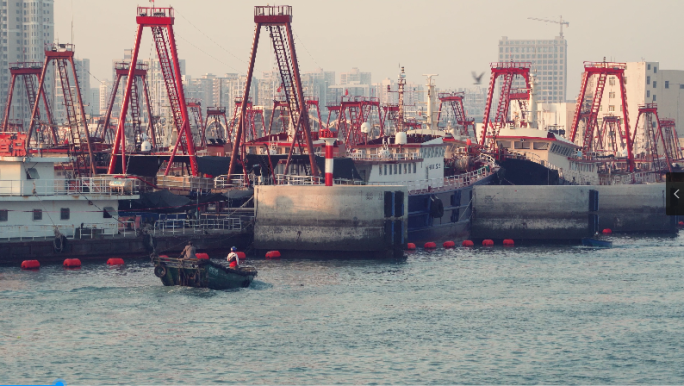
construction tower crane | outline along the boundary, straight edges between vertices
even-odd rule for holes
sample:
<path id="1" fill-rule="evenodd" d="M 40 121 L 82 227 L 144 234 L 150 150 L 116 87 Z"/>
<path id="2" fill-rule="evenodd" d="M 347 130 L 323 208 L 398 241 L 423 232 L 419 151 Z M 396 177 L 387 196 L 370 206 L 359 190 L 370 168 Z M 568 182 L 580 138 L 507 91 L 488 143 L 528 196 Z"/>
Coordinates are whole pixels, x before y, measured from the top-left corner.
<path id="1" fill-rule="evenodd" d="M 563 35 L 563 25 L 569 27 L 569 23 L 567 20 L 563 20 L 562 15 L 559 17 L 559 21 L 544 19 L 528 17 L 529 20 L 533 20 L 538 21 L 552 23 L 561 25 L 560 26 L 560 36 L 562 39 Z"/>

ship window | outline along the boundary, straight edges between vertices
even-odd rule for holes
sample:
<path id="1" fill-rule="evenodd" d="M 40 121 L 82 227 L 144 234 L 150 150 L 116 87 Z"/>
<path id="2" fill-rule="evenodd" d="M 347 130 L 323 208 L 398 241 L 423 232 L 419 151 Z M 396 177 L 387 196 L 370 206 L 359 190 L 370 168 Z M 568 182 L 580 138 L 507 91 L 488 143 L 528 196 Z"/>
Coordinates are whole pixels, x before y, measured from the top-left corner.
<path id="1" fill-rule="evenodd" d="M 40 178 L 38 172 L 35 168 L 27 168 L 26 171 L 27 179 L 38 179 Z"/>
<path id="2" fill-rule="evenodd" d="M 413 163 L 413 173 L 416 173 L 417 172 L 417 168 L 416 163 Z"/>
<path id="3" fill-rule="evenodd" d="M 0 210 L 0 220 L 1 222 L 5 222 L 8 221 L 8 210 L 4 209 L 2 210 Z"/>
<path id="4" fill-rule="evenodd" d="M 512 147 L 511 146 L 511 142 L 509 141 L 498 141 L 498 143 L 499 147 L 508 148 Z"/>
<path id="5" fill-rule="evenodd" d="M 396 169 L 398 169 L 396 163 L 394 166 L 394 174 L 398 174 L 398 170 Z"/>
<path id="6" fill-rule="evenodd" d="M 111 207 L 105 207 L 103 210 L 103 218 L 113 218 L 113 214 L 114 216 L 116 213 L 115 209 Z"/>
<path id="7" fill-rule="evenodd" d="M 402 174 L 402 166 L 400 163 L 398 166 L 398 174 Z"/>
<path id="8" fill-rule="evenodd" d="M 32 212 L 32 216 L 34 221 L 37 221 L 42 220 L 42 210 L 40 209 L 34 209 Z"/>
<path id="9" fill-rule="evenodd" d="M 384 165 L 384 175 L 387 175 L 387 165 Z"/>
<path id="10" fill-rule="evenodd" d="M 389 165 L 389 175 L 390 175 L 394 174 L 392 172 L 392 165 Z"/>
<path id="11" fill-rule="evenodd" d="M 549 146 L 548 142 L 534 142 L 533 144 L 533 148 L 536 150 L 547 150 Z"/>
<path id="12" fill-rule="evenodd" d="M 63 220 L 69 220 L 70 218 L 70 208 L 61 208 L 60 211 L 60 219 Z"/>

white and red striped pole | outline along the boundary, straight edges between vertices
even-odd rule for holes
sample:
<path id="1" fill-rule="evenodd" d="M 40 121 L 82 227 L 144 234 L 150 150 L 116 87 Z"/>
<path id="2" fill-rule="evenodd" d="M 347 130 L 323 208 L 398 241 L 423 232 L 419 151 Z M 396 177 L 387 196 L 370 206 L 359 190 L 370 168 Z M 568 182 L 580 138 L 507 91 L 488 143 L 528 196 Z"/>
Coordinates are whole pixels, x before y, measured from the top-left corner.
<path id="1" fill-rule="evenodd" d="M 322 138 L 326 141 L 325 156 L 325 186 L 333 186 L 333 173 L 334 167 L 333 152 L 333 148 L 336 138 Z"/>

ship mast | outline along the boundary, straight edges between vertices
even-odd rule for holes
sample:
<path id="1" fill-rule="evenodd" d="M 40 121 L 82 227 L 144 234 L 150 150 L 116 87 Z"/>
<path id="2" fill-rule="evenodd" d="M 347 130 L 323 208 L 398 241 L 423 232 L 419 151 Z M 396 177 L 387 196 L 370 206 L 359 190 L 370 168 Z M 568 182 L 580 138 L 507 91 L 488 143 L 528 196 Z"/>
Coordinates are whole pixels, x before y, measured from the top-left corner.
<path id="1" fill-rule="evenodd" d="M 404 68 L 402 65 L 401 70 L 398 79 L 398 109 L 397 128 L 397 132 L 403 132 L 404 116 L 404 87 L 406 83 L 405 76 Z"/>

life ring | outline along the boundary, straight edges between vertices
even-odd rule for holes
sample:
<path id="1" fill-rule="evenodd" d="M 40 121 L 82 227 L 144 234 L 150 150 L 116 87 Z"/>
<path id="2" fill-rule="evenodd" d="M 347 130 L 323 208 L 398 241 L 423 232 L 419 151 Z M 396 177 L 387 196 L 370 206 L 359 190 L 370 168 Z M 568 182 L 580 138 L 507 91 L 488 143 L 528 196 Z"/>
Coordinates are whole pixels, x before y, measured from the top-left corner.
<path id="1" fill-rule="evenodd" d="M 62 253 L 66 244 L 66 237 L 63 235 L 57 235 L 53 240 L 53 248 L 55 253 Z"/>
<path id="2" fill-rule="evenodd" d="M 432 202 L 430 210 L 430 216 L 433 218 L 441 218 L 444 214 L 444 206 L 442 202 L 438 197 L 434 196 L 432 196 Z"/>
<path id="3" fill-rule="evenodd" d="M 161 278 L 165 276 L 167 272 L 166 267 L 163 265 L 159 265 L 155 267 L 154 272 L 155 276 Z"/>

